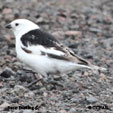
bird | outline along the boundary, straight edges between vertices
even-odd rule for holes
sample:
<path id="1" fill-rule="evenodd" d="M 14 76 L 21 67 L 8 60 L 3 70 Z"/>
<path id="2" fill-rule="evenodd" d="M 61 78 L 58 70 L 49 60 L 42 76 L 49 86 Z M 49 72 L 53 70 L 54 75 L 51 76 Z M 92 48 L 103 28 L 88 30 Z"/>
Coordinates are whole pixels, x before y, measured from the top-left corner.
<path id="1" fill-rule="evenodd" d="M 78 69 L 88 69 L 94 71 L 92 70 L 104 71 L 107 69 L 105 68 L 93 65 L 88 61 L 74 53 L 71 49 L 64 44 L 51 34 L 41 30 L 39 26 L 33 22 L 27 19 L 18 19 L 14 20 L 5 26 L 7 27 L 5 28 L 12 30 L 12 31 L 14 34 L 16 44 L 16 50 L 17 56 L 19 59 L 33 70 L 42 76 L 43 78 L 48 79 L 48 74 L 61 74 L 68 73 L 74 71 L 75 71 Z"/>

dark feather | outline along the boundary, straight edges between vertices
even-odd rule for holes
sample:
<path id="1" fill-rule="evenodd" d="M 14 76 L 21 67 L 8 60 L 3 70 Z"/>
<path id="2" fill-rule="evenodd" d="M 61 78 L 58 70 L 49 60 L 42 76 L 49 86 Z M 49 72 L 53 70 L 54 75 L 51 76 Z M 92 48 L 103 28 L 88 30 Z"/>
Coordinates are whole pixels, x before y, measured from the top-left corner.
<path id="1" fill-rule="evenodd" d="M 24 52 L 32 54 L 31 53 L 33 52 L 25 48 L 21 47 L 24 51 Z"/>
<path id="2" fill-rule="evenodd" d="M 48 54 L 50 53 L 46 54 L 48 55 L 48 57 L 57 59 L 62 60 L 69 61 L 69 59 L 68 58 L 64 56 L 60 56 L 52 54 Z"/>
<path id="3" fill-rule="evenodd" d="M 39 29 L 34 30 L 27 32 L 29 33 L 24 34 L 21 38 L 22 44 L 27 47 L 29 46 L 27 45 L 42 45 L 46 47 L 55 47 L 56 43 L 60 43 L 59 42 L 58 40 L 53 37 L 55 36 L 53 36 L 48 33 L 44 32 Z"/>
<path id="4" fill-rule="evenodd" d="M 75 57 L 79 60 L 78 64 L 89 65 L 89 62 L 84 59 L 80 57 L 73 53 L 75 52 L 71 51 L 70 50 L 70 54 Z"/>

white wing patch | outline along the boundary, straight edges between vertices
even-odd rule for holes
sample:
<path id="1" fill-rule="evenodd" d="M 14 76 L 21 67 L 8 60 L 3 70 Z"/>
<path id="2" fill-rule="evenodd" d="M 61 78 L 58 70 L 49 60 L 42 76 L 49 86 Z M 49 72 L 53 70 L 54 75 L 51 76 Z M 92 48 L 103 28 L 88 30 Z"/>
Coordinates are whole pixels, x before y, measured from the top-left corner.
<path id="1" fill-rule="evenodd" d="M 33 54 L 41 55 L 41 52 L 48 53 L 46 54 L 51 54 L 59 56 L 61 56 L 65 55 L 65 53 L 59 50 L 56 50 L 55 47 L 52 47 L 46 48 L 40 45 L 35 46 L 31 45 L 33 46 L 23 47 L 26 48 L 28 50 L 32 51 Z"/>

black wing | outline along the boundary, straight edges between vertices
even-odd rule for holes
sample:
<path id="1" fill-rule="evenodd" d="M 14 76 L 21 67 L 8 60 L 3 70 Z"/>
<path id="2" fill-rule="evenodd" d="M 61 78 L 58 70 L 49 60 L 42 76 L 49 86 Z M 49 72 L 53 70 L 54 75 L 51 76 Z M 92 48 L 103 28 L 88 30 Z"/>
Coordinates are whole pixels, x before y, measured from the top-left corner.
<path id="1" fill-rule="evenodd" d="M 27 45 L 42 45 L 46 47 L 56 47 L 56 43 L 57 44 L 60 42 L 58 40 L 54 38 L 55 37 L 51 35 L 48 33 L 44 32 L 39 29 L 35 29 L 35 30 L 30 31 L 22 36 L 21 39 L 23 45 L 27 47 L 29 46 Z"/>

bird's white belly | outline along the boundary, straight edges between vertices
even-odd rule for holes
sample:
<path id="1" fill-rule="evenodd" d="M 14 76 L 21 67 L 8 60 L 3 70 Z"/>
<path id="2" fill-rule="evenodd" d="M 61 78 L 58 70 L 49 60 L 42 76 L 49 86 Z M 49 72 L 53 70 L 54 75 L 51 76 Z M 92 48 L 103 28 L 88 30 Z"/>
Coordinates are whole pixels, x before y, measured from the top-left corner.
<path id="1" fill-rule="evenodd" d="M 70 71 L 71 69 L 71 71 L 75 69 L 76 68 L 76 64 L 74 63 L 68 62 L 63 60 L 59 60 L 51 58 L 50 58 L 47 56 L 36 55 L 34 54 L 26 53 L 22 50 L 18 51 L 17 52 L 17 57 L 23 62 L 29 66 L 37 72 L 41 74 L 54 73 L 58 72 L 62 73 L 66 73 Z"/>
<path id="2" fill-rule="evenodd" d="M 41 56 L 32 54 L 22 53 L 24 54 L 18 54 L 17 52 L 17 56 L 19 59 L 30 67 L 37 72 L 41 74 L 44 74 L 48 72 L 49 71 L 53 70 L 54 71 L 53 69 L 56 69 L 51 67 L 55 67 L 51 65 L 53 64 L 48 60 L 47 59 L 45 56 Z"/>

